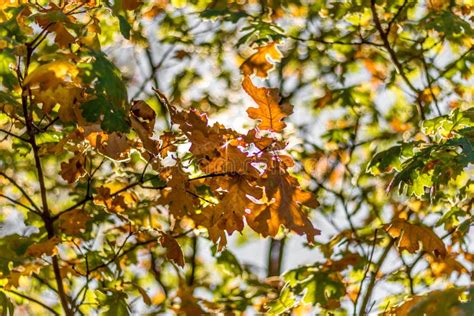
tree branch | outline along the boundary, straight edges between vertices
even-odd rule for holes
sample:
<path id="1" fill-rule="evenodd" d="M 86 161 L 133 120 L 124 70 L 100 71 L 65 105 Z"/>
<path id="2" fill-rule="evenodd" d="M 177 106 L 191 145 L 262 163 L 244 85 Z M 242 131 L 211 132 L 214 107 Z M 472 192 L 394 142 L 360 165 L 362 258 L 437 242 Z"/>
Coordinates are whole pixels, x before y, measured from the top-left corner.
<path id="1" fill-rule="evenodd" d="M 371 9 L 373 17 L 374 22 L 377 30 L 384 44 L 383 46 L 387 51 L 398 72 L 404 81 L 407 85 L 416 95 L 417 109 L 420 116 L 421 120 L 425 120 L 425 115 L 423 110 L 423 106 L 420 99 L 420 91 L 411 83 L 406 74 L 404 70 L 402 65 L 398 59 L 396 53 L 391 46 L 388 39 L 388 35 L 383 29 L 375 7 L 375 0 L 371 0 Z"/>
<path id="2" fill-rule="evenodd" d="M 60 314 L 54 310 L 54 309 L 37 299 L 33 298 L 21 293 L 14 290 L 8 289 L 3 288 L 4 291 L 11 293 L 29 301 L 35 303 L 39 305 L 53 314 L 59 316 Z"/>
<path id="3" fill-rule="evenodd" d="M 30 106 L 32 105 L 31 98 L 31 90 L 20 83 L 22 91 L 22 98 L 21 96 L 23 113 L 26 124 L 27 131 L 32 149 L 37 173 L 43 210 L 41 214 L 49 239 L 55 237 L 55 233 L 50 211 L 49 212 L 47 197 L 47 193 L 41 161 L 39 155 L 39 149 L 36 143 L 35 134 L 36 133 L 33 127 L 33 116 L 28 113 L 28 95 L 30 99 Z M 67 316 L 72 316 L 73 314 L 69 305 L 67 296 L 65 292 L 59 266 L 58 255 L 52 255 L 52 262 L 54 274 L 58 289 L 58 293 L 62 307 L 66 315 Z M 25 77 L 26 77 L 34 48 L 31 45 L 27 45 L 27 53 L 25 67 Z"/>
<path id="4" fill-rule="evenodd" d="M 366 315 L 366 309 L 372 295 L 373 290 L 376 283 L 377 275 L 387 256 L 391 248 L 395 242 L 395 239 L 391 238 L 390 237 L 390 241 L 379 258 L 375 265 L 375 269 L 372 273 L 370 279 L 365 295 L 363 301 L 359 310 L 359 315 Z"/>
<path id="5" fill-rule="evenodd" d="M 9 131 L 2 129 L 0 129 L 0 132 L 2 132 L 8 135 L 18 139 L 25 142 L 28 142 L 28 140 L 24 138 Z"/>
<path id="6" fill-rule="evenodd" d="M 18 188 L 25 198 L 29 201 L 31 205 L 36 211 L 35 213 L 39 214 L 41 211 L 39 208 L 31 198 L 26 192 L 23 187 L 18 184 L 12 177 L 8 176 L 5 172 L 1 171 L 0 170 L 0 175 L 7 179 L 8 180 L 16 187 Z"/>

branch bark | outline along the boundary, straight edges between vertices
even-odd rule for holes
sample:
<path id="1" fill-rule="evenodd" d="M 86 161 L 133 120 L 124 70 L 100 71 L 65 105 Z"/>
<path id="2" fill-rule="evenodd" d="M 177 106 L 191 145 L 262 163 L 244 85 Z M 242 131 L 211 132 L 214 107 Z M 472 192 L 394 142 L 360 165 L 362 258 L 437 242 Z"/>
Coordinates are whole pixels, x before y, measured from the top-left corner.
<path id="1" fill-rule="evenodd" d="M 55 232 L 52 217 L 48 206 L 47 191 L 45 184 L 44 176 L 40 158 L 39 155 L 39 148 L 37 145 L 35 137 L 36 132 L 33 128 L 33 118 L 32 114 L 28 112 L 28 105 L 32 106 L 31 97 L 31 90 L 20 82 L 20 84 L 22 91 L 22 98 L 21 96 L 22 103 L 23 115 L 26 123 L 27 133 L 29 137 L 29 142 L 32 148 L 33 155 L 40 189 L 40 193 L 42 204 L 42 209 L 41 216 L 49 239 L 55 237 Z M 58 290 L 58 293 L 61 304 L 64 311 L 65 315 L 69 316 L 73 314 L 68 302 L 67 294 L 65 292 L 60 272 L 58 255 L 53 255 L 52 260 L 53 270 Z M 32 45 L 27 45 L 27 51 L 24 77 L 26 78 L 32 54 L 34 49 Z M 28 95 L 30 98 L 30 102 L 28 103 Z"/>
<path id="2" fill-rule="evenodd" d="M 359 315 L 367 315 L 366 313 L 366 309 L 372 295 L 374 287 L 375 287 L 376 283 L 377 275 L 381 267 L 386 259 L 389 252 L 391 248 L 395 242 L 395 239 L 391 238 L 390 241 L 379 258 L 375 265 L 375 270 L 373 271 L 372 272 L 369 283 L 360 308 L 359 311 Z"/>

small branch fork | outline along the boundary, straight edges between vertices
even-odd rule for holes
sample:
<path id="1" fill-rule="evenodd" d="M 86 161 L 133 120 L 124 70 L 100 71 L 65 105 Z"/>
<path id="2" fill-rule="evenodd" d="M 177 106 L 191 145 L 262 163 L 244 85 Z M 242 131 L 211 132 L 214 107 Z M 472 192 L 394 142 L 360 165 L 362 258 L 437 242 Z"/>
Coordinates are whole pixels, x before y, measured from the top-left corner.
<path id="1" fill-rule="evenodd" d="M 417 110 L 421 120 L 425 120 L 426 118 L 421 100 L 421 91 L 416 88 L 411 82 L 408 78 L 402 65 L 398 58 L 396 53 L 389 42 L 388 37 L 391 27 L 395 20 L 400 14 L 408 1 L 405 0 L 403 4 L 399 9 L 397 13 L 394 17 L 389 23 L 389 25 L 386 31 L 383 28 L 375 7 L 375 0 L 371 0 L 371 9 L 375 26 L 383 42 L 384 46 L 388 53 L 398 72 L 404 81 L 411 91 L 415 93 L 417 105 Z"/>

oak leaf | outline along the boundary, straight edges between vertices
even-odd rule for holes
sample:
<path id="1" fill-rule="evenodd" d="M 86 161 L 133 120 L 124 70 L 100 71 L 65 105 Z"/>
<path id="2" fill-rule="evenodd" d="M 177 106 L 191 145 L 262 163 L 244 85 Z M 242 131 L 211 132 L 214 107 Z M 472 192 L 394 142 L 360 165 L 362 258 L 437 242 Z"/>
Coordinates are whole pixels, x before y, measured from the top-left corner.
<path id="1" fill-rule="evenodd" d="M 114 182 L 116 183 L 108 183 L 97 188 L 96 193 L 93 200 L 96 205 L 101 205 L 106 207 L 109 212 L 117 213 L 121 213 L 131 207 L 137 202 L 138 198 L 136 194 L 132 192 L 123 189 L 127 186 L 122 183 Z"/>
<path id="2" fill-rule="evenodd" d="M 250 76 L 255 73 L 257 77 L 265 78 L 268 76 L 268 72 L 274 68 L 274 62 L 279 62 L 283 56 L 277 46 L 277 43 L 270 43 L 266 45 L 259 47 L 256 52 L 244 61 L 244 62 L 240 67 L 240 69 L 245 76 Z M 271 61 L 268 59 L 271 58 Z"/>
<path id="3" fill-rule="evenodd" d="M 26 251 L 26 255 L 34 257 L 39 257 L 44 254 L 48 256 L 51 256 L 57 254 L 57 250 L 56 246 L 60 241 L 59 237 L 55 236 L 55 237 L 48 239 L 48 240 L 33 244 L 28 247 Z"/>
<path id="4" fill-rule="evenodd" d="M 71 44 L 75 42 L 74 36 L 66 29 L 65 25 L 72 25 L 76 23 L 76 20 L 74 16 L 70 14 L 66 14 L 63 12 L 63 8 L 58 7 L 54 2 L 50 2 L 48 8 L 40 10 L 41 14 L 37 15 L 35 19 L 39 26 L 51 32 L 55 33 L 55 43 L 57 43 L 59 47 L 64 48 Z"/>
<path id="5" fill-rule="evenodd" d="M 226 173 L 251 174 L 256 177 L 258 174 L 257 170 L 251 165 L 252 159 L 247 154 L 243 152 L 236 146 L 232 144 L 228 144 L 219 148 L 214 151 L 214 156 L 204 163 L 200 160 L 200 164 L 204 172 L 217 174 L 218 173 Z"/>
<path id="6" fill-rule="evenodd" d="M 456 272 L 460 274 L 465 273 L 469 273 L 466 267 L 456 259 L 454 254 L 450 254 L 443 258 L 437 257 L 431 255 L 427 255 L 426 258 L 430 265 L 431 271 L 435 277 L 439 277 L 443 276 L 450 277 L 453 272 Z"/>
<path id="7" fill-rule="evenodd" d="M 133 102 L 130 111 L 130 119 L 132 127 L 138 135 L 142 143 L 144 148 L 150 153 L 155 154 L 158 152 L 159 144 L 158 140 L 152 139 L 155 122 L 156 115 L 153 109 L 145 102 L 140 100 Z"/>
<path id="8" fill-rule="evenodd" d="M 66 234 L 71 235 L 75 235 L 80 234 L 83 229 L 85 229 L 87 223 L 92 219 L 90 215 L 83 209 L 75 209 L 70 212 L 61 215 L 58 220 L 58 227 L 60 231 Z"/>
<path id="9" fill-rule="evenodd" d="M 80 153 L 76 153 L 75 156 L 70 159 L 66 162 L 61 162 L 61 171 L 60 173 L 63 179 L 69 183 L 73 183 L 86 174 L 85 165 L 86 159 L 84 155 Z"/>
<path id="10" fill-rule="evenodd" d="M 241 175 L 237 174 L 232 176 L 220 177 L 218 183 L 221 189 L 225 191 L 220 198 L 220 202 L 216 205 L 207 206 L 198 214 L 193 215 L 192 217 L 196 224 L 205 227 L 208 231 L 209 239 L 218 245 L 218 250 L 221 251 L 227 242 L 227 238 L 226 233 L 230 235 L 235 231 L 241 232 L 244 227 L 244 217 L 247 211 L 256 205 L 247 196 L 253 196 L 260 199 L 262 195 L 262 189 L 253 185 L 251 177 Z"/>
<path id="11" fill-rule="evenodd" d="M 122 5 L 125 10 L 135 10 L 142 2 L 143 1 L 135 0 L 122 0 Z"/>
<path id="12" fill-rule="evenodd" d="M 250 107 L 247 111 L 249 117 L 260 121 L 258 128 L 262 130 L 269 130 L 275 132 L 281 132 L 286 125 L 283 120 L 291 114 L 293 110 L 291 105 L 280 105 L 280 97 L 278 89 L 264 88 L 256 87 L 248 76 L 245 76 L 243 80 L 242 85 L 247 94 L 251 96 L 258 106 L 258 108 Z"/>
<path id="13" fill-rule="evenodd" d="M 58 60 L 39 66 L 24 79 L 24 85 L 30 87 L 35 102 L 42 105 L 42 110 L 45 114 L 49 114 L 56 104 L 60 105 L 58 113 L 61 120 L 65 122 L 73 121 L 77 117 L 75 111 L 75 107 L 82 99 L 82 90 L 81 83 L 78 77 L 79 71 L 75 65 L 68 61 L 62 60 Z"/>
<path id="14" fill-rule="evenodd" d="M 86 140 L 88 140 L 92 147 L 96 148 L 99 152 L 107 156 L 112 159 L 117 160 L 122 160 L 127 158 L 130 150 L 130 145 L 128 140 L 126 136 L 120 133 L 114 132 L 109 134 L 102 132 L 99 126 L 96 124 L 85 129 L 85 136 Z"/>
<path id="15" fill-rule="evenodd" d="M 13 287 L 18 287 L 20 282 L 20 277 L 24 276 L 28 276 L 29 277 L 33 274 L 37 274 L 39 273 L 41 269 L 41 265 L 38 264 L 38 263 L 32 262 L 31 263 L 27 263 L 23 265 L 14 267 L 8 275 L 7 278 L 7 285 L 6 283 L 4 288 L 9 289 Z"/>
<path id="16" fill-rule="evenodd" d="M 23 84 L 26 86 L 33 86 L 38 85 L 44 89 L 55 87 L 61 84 L 66 80 L 73 81 L 75 80 L 79 72 L 76 66 L 72 63 L 68 61 L 62 60 L 57 60 L 40 66 L 30 73 L 24 80 Z"/>
<path id="17" fill-rule="evenodd" d="M 167 204 L 171 213 L 177 218 L 181 218 L 194 209 L 197 203 L 197 198 L 190 193 L 193 189 L 188 181 L 188 177 L 184 171 L 178 167 L 170 167 L 162 170 L 161 176 L 167 183 L 167 188 L 161 189 L 161 194 L 157 201 L 159 204 Z"/>
<path id="18" fill-rule="evenodd" d="M 176 139 L 176 135 L 170 132 L 164 132 L 160 137 L 161 144 L 160 145 L 159 149 L 159 153 L 161 157 L 166 157 L 169 153 L 174 152 L 178 149 L 175 143 Z"/>
<path id="19" fill-rule="evenodd" d="M 235 137 L 235 133 L 231 129 L 226 129 L 220 124 L 216 123 L 212 126 L 208 126 L 208 119 L 206 113 L 201 113 L 195 109 L 191 109 L 190 111 L 178 111 L 171 107 L 170 113 L 173 123 L 178 124 L 181 130 L 191 143 L 190 152 L 197 156 L 205 156 L 214 153 L 212 152 L 225 144 L 228 139 Z"/>
<path id="20" fill-rule="evenodd" d="M 288 174 L 286 171 L 280 170 L 280 172 L 273 172 L 265 177 L 260 182 L 265 189 L 265 196 L 267 201 L 263 201 L 260 205 L 256 205 L 246 216 L 248 224 L 257 232 L 265 236 L 276 236 L 281 225 L 282 225 L 300 235 L 306 235 L 307 239 L 309 243 L 314 243 L 314 236 L 320 233 L 319 229 L 314 228 L 307 216 L 301 209 L 303 205 L 312 208 L 316 208 L 319 204 L 314 195 L 301 189 L 296 179 Z"/>
<path id="21" fill-rule="evenodd" d="M 159 240 L 160 244 L 165 248 L 166 248 L 166 257 L 170 260 L 174 261 L 178 266 L 183 267 L 185 263 L 183 253 L 180 246 L 176 240 L 175 238 L 168 234 L 163 233 L 160 237 Z"/>
<path id="22" fill-rule="evenodd" d="M 384 228 L 392 238 L 398 238 L 398 246 L 399 250 L 406 250 L 411 253 L 417 252 L 420 248 L 427 252 L 431 252 L 438 256 L 444 257 L 447 253 L 443 242 L 429 227 L 419 224 L 413 224 L 401 219 L 397 219 L 388 224 L 384 225 Z"/>
<path id="23" fill-rule="evenodd" d="M 225 230 L 221 228 L 222 224 L 221 222 L 225 213 L 222 212 L 222 208 L 215 206 L 208 206 L 203 208 L 199 214 L 192 214 L 192 218 L 196 224 L 196 225 L 205 227 L 208 232 L 208 238 L 217 245 L 218 251 L 222 250 L 227 243 L 227 238 Z"/>

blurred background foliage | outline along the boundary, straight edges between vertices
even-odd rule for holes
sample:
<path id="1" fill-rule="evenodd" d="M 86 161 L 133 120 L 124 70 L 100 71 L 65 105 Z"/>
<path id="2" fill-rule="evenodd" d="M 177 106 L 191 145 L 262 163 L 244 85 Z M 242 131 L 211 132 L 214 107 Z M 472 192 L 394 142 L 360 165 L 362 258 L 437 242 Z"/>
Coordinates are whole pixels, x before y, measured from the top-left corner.
<path id="1" fill-rule="evenodd" d="M 194 315 L 211 312 L 358 315 L 381 313 L 389 315 L 473 315 L 472 268 L 474 262 L 472 237 L 474 185 L 473 34 L 474 2 L 470 0 L 355 0 L 351 1 L 273 0 L 225 0 L 72 1 L 0 1 L 0 248 L 0 307 L 4 313 L 30 314 L 63 314 L 57 293 L 66 291 L 72 313 L 113 315 L 170 313 Z M 244 112 L 253 102 L 242 90 L 241 64 L 260 48 L 275 42 L 283 58 L 263 63 L 275 66 L 266 78 L 256 77 L 257 85 L 278 88 L 283 102 L 295 106 L 279 139 L 289 143 L 284 152 L 296 161 L 290 172 L 304 188 L 316 195 L 321 206 L 310 210 L 309 217 L 321 232 L 312 246 L 282 226 L 275 239 L 260 237 L 248 228 L 233 234 L 226 249 L 217 249 L 207 229 L 195 225 L 191 219 L 172 220 L 166 206 L 157 199 L 158 191 L 141 188 L 121 192 L 136 179 L 149 179 L 148 185 L 158 190 L 165 184 L 143 168 L 149 163 L 137 149 L 121 147 L 131 132 L 127 116 L 135 100 L 144 100 L 157 114 L 152 128 L 162 144 L 171 135 L 170 110 L 153 88 L 158 89 L 179 109 L 207 112 L 210 120 L 243 133 L 255 125 Z M 31 146 L 23 144 L 29 133 L 22 112 L 22 97 L 26 97 L 18 78 L 44 106 L 31 109 L 36 139 L 59 240 L 47 239 L 36 205 L 42 204 Z M 78 141 L 77 121 L 99 122 L 105 134 L 92 140 L 99 144 L 91 151 Z M 58 253 L 65 290 L 56 288 L 51 263 Z M 188 162 L 189 173 L 199 176 L 199 167 L 177 143 L 176 157 Z M 78 208 L 83 198 L 90 200 L 92 183 L 97 184 L 93 203 Z M 21 75 L 30 66 L 40 78 Z M 155 230 L 171 232 L 149 240 Z M 207 188 L 201 188 L 200 195 L 208 196 Z"/>

